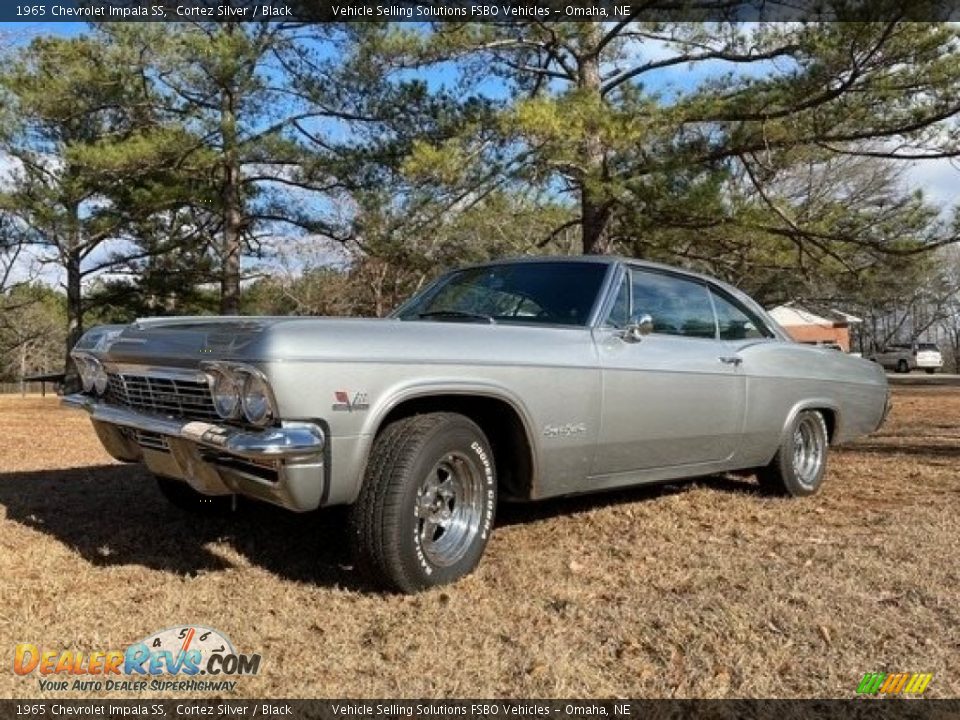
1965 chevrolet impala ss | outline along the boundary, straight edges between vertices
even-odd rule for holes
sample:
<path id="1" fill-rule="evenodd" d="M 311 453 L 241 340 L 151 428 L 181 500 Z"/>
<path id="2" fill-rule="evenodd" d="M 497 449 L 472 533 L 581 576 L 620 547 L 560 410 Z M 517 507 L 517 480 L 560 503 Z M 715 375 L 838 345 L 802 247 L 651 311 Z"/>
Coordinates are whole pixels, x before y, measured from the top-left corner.
<path id="1" fill-rule="evenodd" d="M 815 494 L 824 479 L 828 446 L 874 431 L 884 420 L 890 397 L 881 367 L 861 359 L 792 342 L 762 308 L 736 289 L 706 277 L 663 266 L 609 257 L 506 260 L 448 273 L 384 319 L 189 317 L 139 320 L 127 326 L 101 326 L 86 333 L 73 352 L 85 389 L 64 402 L 87 409 L 103 446 L 118 460 L 145 463 L 173 504 L 202 511 L 238 493 L 298 511 L 351 503 L 353 535 L 360 563 L 385 586 L 410 592 L 455 580 L 475 569 L 489 537 L 498 499 L 530 500 L 754 468 L 764 486 L 790 496 Z"/>

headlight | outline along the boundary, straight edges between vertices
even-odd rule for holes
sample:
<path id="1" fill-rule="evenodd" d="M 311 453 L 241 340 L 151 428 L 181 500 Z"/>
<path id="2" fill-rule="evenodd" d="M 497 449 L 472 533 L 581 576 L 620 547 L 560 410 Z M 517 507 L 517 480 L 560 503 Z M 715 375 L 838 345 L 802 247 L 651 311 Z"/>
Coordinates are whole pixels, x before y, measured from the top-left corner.
<path id="1" fill-rule="evenodd" d="M 74 360 L 81 380 L 83 391 L 87 393 L 91 392 L 94 388 L 94 367 L 91 360 L 85 356 L 74 356 Z"/>
<path id="2" fill-rule="evenodd" d="M 212 370 L 211 390 L 215 409 L 219 416 L 225 419 L 232 419 L 237 417 L 240 404 L 240 393 L 237 380 L 233 374 L 223 370 Z"/>
<path id="3" fill-rule="evenodd" d="M 244 416 L 249 423 L 260 426 L 267 425 L 273 418 L 273 408 L 269 389 L 265 381 L 258 375 L 251 373 L 246 373 L 242 395 L 242 407 Z"/>
<path id="4" fill-rule="evenodd" d="M 272 392 L 268 382 L 259 370 L 253 367 L 229 361 L 212 361 L 201 364 L 208 376 L 215 410 L 221 418 L 230 420 L 242 418 L 248 423 L 262 427 L 269 425 L 277 417 Z"/>
<path id="5" fill-rule="evenodd" d="M 101 363 L 97 360 L 91 357 L 89 360 L 93 367 L 93 381 L 94 389 L 98 395 L 103 395 L 107 390 L 109 379 L 107 372 Z"/>
<path id="6" fill-rule="evenodd" d="M 108 374 L 100 362 L 94 357 L 82 354 L 73 356 L 81 380 L 83 391 L 87 393 L 95 392 L 99 395 L 105 394 L 108 384 Z"/>

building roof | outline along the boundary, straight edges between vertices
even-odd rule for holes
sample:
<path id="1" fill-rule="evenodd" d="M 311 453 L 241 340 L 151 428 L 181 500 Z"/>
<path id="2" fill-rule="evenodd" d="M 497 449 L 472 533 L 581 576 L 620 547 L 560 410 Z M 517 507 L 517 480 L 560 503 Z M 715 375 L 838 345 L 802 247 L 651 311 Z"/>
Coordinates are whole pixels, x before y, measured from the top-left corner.
<path id="1" fill-rule="evenodd" d="M 851 324 L 858 324 L 863 322 L 863 319 L 857 316 L 835 309 L 831 309 L 832 313 L 840 318 L 844 321 Z"/>
<path id="2" fill-rule="evenodd" d="M 783 327 L 811 325 L 832 326 L 839 324 L 854 324 L 862 322 L 861 318 L 833 309 L 827 311 L 835 317 L 828 318 L 814 313 L 794 303 L 788 303 L 768 310 L 769 314 Z"/>

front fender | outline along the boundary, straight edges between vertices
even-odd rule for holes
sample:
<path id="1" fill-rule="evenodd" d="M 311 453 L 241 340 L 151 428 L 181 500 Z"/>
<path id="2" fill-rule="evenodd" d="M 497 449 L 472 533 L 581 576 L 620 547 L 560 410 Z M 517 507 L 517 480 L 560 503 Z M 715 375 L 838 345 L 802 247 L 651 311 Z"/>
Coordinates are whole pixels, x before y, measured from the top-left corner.
<path id="1" fill-rule="evenodd" d="M 531 453 L 531 470 L 534 478 L 539 477 L 540 451 L 536 436 L 531 430 L 535 427 L 528 406 L 516 394 L 499 383 L 458 377 L 449 377 L 429 380 L 413 380 L 397 383 L 378 395 L 378 399 L 370 408 L 357 435 L 331 435 L 330 463 L 332 469 L 329 488 L 325 495 L 323 504 L 352 504 L 358 496 L 376 436 L 388 416 L 405 402 L 433 397 L 454 395 L 490 398 L 505 402 L 513 408 L 520 419 Z"/>
<path id="2" fill-rule="evenodd" d="M 388 415 L 403 403 L 411 400 L 443 395 L 479 396 L 504 401 L 512 407 L 520 418 L 533 456 L 534 470 L 536 470 L 539 448 L 536 435 L 533 431 L 534 425 L 529 409 L 521 398 L 511 390 L 500 383 L 463 378 L 444 378 L 422 381 L 413 381 L 399 384 L 391 388 L 385 393 L 371 410 L 363 426 L 362 434 L 366 439 L 364 449 L 367 456 L 377 433 Z"/>

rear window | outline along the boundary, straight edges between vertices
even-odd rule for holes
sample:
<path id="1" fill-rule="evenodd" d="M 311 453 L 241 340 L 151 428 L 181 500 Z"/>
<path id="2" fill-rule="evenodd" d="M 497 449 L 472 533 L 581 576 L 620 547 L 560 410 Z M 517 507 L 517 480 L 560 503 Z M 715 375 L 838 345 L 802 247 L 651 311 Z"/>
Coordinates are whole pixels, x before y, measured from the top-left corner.
<path id="1" fill-rule="evenodd" d="M 932 351 L 939 352 L 939 348 L 936 344 L 930 343 L 918 343 L 918 350 L 923 351 Z"/>

